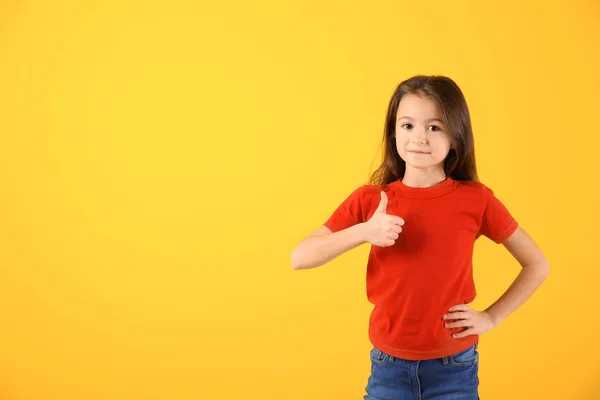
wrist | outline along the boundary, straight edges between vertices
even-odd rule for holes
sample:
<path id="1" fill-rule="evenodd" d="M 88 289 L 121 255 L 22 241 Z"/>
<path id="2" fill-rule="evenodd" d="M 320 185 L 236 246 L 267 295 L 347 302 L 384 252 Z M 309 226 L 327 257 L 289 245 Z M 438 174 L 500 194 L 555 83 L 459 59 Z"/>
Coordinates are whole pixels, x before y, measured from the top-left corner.
<path id="1" fill-rule="evenodd" d="M 368 243 L 367 234 L 367 232 L 368 226 L 366 222 L 364 222 L 356 225 L 356 229 L 358 240 L 359 240 L 361 244 Z"/>
<path id="2" fill-rule="evenodd" d="M 501 320 L 493 311 L 494 310 L 487 309 L 489 310 L 485 310 L 484 312 L 488 317 L 491 323 L 494 328 L 499 324 Z"/>

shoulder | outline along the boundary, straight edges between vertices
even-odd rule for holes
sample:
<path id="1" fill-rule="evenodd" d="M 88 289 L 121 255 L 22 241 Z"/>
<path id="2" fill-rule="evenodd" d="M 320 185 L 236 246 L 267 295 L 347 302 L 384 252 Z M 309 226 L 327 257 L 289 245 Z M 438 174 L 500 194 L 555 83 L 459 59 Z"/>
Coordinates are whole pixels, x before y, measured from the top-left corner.
<path id="1" fill-rule="evenodd" d="M 394 197 L 393 190 L 386 185 L 365 184 L 355 188 L 348 197 L 346 201 L 353 207 L 358 207 L 364 215 L 366 217 L 370 211 L 376 209 L 381 200 L 381 192 L 385 192 L 390 199 Z"/>
<path id="2" fill-rule="evenodd" d="M 361 207 L 371 203 L 373 199 L 380 197 L 380 192 L 384 190 L 384 186 L 381 186 L 369 184 L 365 184 L 356 187 L 349 192 L 345 195 L 345 199 L 343 204 L 350 206 L 356 206 Z"/>
<path id="3" fill-rule="evenodd" d="M 382 191 L 387 191 L 386 187 L 388 186 L 384 185 L 381 185 L 365 184 L 355 188 L 351 193 L 351 195 L 358 196 L 369 196 L 374 194 L 378 194 Z"/>
<path id="4" fill-rule="evenodd" d="M 494 195 L 493 190 L 485 184 L 481 182 L 475 181 L 458 181 L 458 187 L 459 191 L 465 194 L 470 194 L 480 196 L 484 199 L 486 199 Z"/>
<path id="5" fill-rule="evenodd" d="M 458 181 L 459 187 L 460 188 L 464 190 L 478 192 L 482 192 L 488 189 L 488 188 L 484 183 L 477 181 Z"/>
<path id="6" fill-rule="evenodd" d="M 499 201 L 494 191 L 487 185 L 485 183 L 473 181 L 459 181 L 455 194 L 452 198 L 454 202 L 459 202 L 466 206 L 481 210 L 485 210 L 496 205 Z"/>
<path id="7" fill-rule="evenodd" d="M 387 185 L 380 185 L 366 184 L 358 187 L 353 190 L 350 194 L 351 199 L 363 202 L 367 202 L 374 198 L 380 198 L 380 192 L 383 191 L 388 192 Z"/>

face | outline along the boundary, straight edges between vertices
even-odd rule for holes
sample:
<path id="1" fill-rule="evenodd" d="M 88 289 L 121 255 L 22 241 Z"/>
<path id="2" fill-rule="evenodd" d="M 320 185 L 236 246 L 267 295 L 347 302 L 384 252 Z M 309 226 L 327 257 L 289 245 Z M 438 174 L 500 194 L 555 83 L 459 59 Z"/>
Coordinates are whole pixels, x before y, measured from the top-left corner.
<path id="1" fill-rule="evenodd" d="M 444 168 L 444 161 L 451 147 L 449 132 L 443 121 L 440 109 L 435 101 L 427 98 L 411 94 L 403 96 L 398 107 L 395 133 L 397 150 L 400 156 L 406 163 L 408 168 L 436 171 Z"/>

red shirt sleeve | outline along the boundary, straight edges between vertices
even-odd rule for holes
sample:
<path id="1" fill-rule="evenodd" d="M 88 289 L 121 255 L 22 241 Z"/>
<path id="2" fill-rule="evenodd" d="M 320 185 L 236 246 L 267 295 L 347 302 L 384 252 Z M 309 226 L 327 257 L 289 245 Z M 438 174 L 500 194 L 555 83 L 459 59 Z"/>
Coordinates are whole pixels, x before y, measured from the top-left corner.
<path id="1" fill-rule="evenodd" d="M 485 187 L 486 201 L 486 205 L 480 229 L 480 234 L 484 235 L 496 243 L 500 244 L 510 237 L 514 233 L 518 226 L 518 224 L 504 204 L 496 197 L 491 189 Z"/>
<path id="2" fill-rule="evenodd" d="M 339 231 L 360 223 L 364 222 L 363 218 L 364 204 L 364 196 L 365 186 L 361 186 L 353 191 L 337 208 L 324 224 L 327 227 L 333 232 Z"/>

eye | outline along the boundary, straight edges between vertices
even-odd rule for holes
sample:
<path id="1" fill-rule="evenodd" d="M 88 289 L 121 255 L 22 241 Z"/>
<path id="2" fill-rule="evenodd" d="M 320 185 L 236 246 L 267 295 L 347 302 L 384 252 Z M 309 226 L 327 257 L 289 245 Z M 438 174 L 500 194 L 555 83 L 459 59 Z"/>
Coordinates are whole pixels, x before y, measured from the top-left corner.
<path id="1" fill-rule="evenodd" d="M 441 131 L 441 128 L 435 125 L 431 125 L 429 128 L 431 129 L 429 130 L 436 131 Z"/>
<path id="2" fill-rule="evenodd" d="M 408 123 L 404 123 L 406 124 L 401 125 L 402 128 L 407 129 L 409 130 L 413 128 L 412 124 Z"/>

